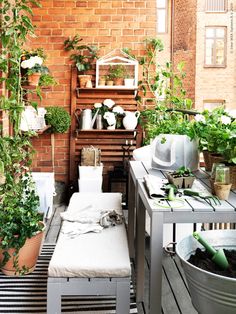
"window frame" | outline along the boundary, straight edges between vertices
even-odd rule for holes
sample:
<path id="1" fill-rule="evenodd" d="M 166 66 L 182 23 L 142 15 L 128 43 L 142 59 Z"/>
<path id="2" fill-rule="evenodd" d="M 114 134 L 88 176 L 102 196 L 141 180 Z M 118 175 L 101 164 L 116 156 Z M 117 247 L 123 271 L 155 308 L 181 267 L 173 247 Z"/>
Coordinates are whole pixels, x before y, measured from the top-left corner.
<path id="1" fill-rule="evenodd" d="M 156 14 L 157 18 L 156 27 L 157 34 L 167 34 L 168 32 L 168 26 L 169 10 L 169 0 L 165 0 L 165 6 L 163 7 L 158 7 L 158 0 L 156 0 Z M 158 29 L 158 13 L 160 10 L 165 12 L 165 31 L 161 32 Z"/>
<path id="2" fill-rule="evenodd" d="M 219 104 L 215 107 L 222 106 L 225 108 L 225 106 L 226 100 L 222 99 L 204 99 L 203 102 L 203 110 L 207 109 L 206 107 L 205 109 L 205 104 Z M 207 110 L 213 110 L 214 108 L 210 109 Z"/>
<path id="3" fill-rule="evenodd" d="M 205 36 L 204 55 L 204 67 L 207 68 L 226 68 L 227 64 L 227 26 L 217 25 L 219 26 L 207 25 L 209 26 L 205 26 Z M 222 38 L 224 41 L 224 62 L 222 65 L 216 64 L 216 45 L 215 43 L 217 38 L 216 37 L 214 33 L 214 37 L 206 37 L 206 33 L 207 29 L 214 29 L 214 31 L 219 28 L 224 29 L 224 38 Z M 213 39 L 214 41 L 213 58 L 213 64 L 207 64 L 206 61 L 206 49 L 207 39 Z"/>
<path id="4" fill-rule="evenodd" d="M 211 13 L 215 14 L 222 13 L 226 13 L 228 10 L 228 0 L 223 0 L 224 2 L 224 11 L 220 11 L 214 10 L 216 11 L 210 10 L 208 10 L 207 7 L 207 1 L 209 0 L 205 0 L 205 13 Z"/>

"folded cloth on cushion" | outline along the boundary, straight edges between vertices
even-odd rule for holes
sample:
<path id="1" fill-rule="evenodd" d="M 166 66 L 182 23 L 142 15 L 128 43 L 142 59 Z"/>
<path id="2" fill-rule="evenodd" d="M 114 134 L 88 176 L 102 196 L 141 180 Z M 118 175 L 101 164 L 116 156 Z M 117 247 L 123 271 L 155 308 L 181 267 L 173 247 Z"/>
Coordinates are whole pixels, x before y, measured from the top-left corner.
<path id="1" fill-rule="evenodd" d="M 124 219 L 123 215 L 119 214 L 114 210 L 107 210 L 103 211 L 95 208 L 91 205 L 89 205 L 79 210 L 78 212 L 74 211 L 68 211 L 61 213 L 61 216 L 64 221 L 63 223 L 61 232 L 71 238 L 73 238 L 78 235 L 90 232 L 100 232 L 105 226 L 105 228 L 119 224 L 123 223 Z"/>
<path id="2" fill-rule="evenodd" d="M 162 179 L 152 175 L 145 175 L 144 178 L 144 182 L 147 189 L 148 193 L 150 197 L 151 198 L 164 197 L 165 195 L 165 191 L 161 189 L 163 186 L 167 181 L 166 179 Z"/>
<path id="3" fill-rule="evenodd" d="M 102 226 L 97 223 L 90 223 L 86 224 L 84 223 L 74 222 L 64 221 L 62 226 L 61 233 L 65 234 L 67 237 L 71 238 L 75 238 L 76 236 L 90 232 L 96 232 L 94 233 L 100 232 L 103 228 Z"/>
<path id="4" fill-rule="evenodd" d="M 99 223 L 99 220 L 101 216 L 101 211 L 99 211 L 91 205 L 89 205 L 83 208 L 78 211 L 66 211 L 60 214 L 62 219 L 68 221 L 73 222 L 77 222 L 81 223 L 90 224 Z"/>

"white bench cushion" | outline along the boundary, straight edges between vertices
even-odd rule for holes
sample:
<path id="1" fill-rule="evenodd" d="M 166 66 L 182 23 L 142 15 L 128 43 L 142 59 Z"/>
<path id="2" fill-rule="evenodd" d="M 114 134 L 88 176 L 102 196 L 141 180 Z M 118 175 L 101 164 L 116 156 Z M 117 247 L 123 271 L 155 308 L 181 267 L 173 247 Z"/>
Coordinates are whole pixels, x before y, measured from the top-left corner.
<path id="1" fill-rule="evenodd" d="M 50 277 L 127 277 L 131 275 L 131 270 L 130 266 L 126 230 L 124 224 L 104 229 L 99 233 L 89 233 L 80 235 L 73 239 L 68 238 L 67 236 L 61 233 L 58 240 L 54 253 L 49 265 L 48 273 Z M 74 193 L 70 201 L 68 210 L 78 210 L 90 204 L 97 208 L 102 210 L 115 209 L 121 213 L 121 193 Z"/>

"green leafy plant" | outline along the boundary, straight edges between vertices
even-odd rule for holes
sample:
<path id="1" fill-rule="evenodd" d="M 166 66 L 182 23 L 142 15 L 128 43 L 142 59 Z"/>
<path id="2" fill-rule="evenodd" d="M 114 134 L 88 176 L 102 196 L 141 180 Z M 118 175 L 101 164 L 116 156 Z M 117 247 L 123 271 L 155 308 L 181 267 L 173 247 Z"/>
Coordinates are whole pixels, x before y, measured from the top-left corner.
<path id="1" fill-rule="evenodd" d="M 124 66 L 124 65 L 119 64 L 121 65 L 110 65 L 108 72 L 108 75 L 110 79 L 114 79 L 123 78 L 125 77 L 126 70 Z"/>
<path id="2" fill-rule="evenodd" d="M 0 137 L 0 226 L 0 250 L 3 255 L 0 262 L 2 267 L 10 258 L 13 253 L 14 266 L 17 274 L 22 274 L 27 271 L 26 267 L 19 267 L 18 260 L 18 254 L 26 240 L 42 230 L 43 226 L 40 222 L 43 216 L 37 211 L 39 203 L 39 201 L 31 175 L 30 166 L 32 162 L 33 152 L 30 140 L 30 133 L 21 134 L 19 127 L 20 124 L 21 114 L 24 109 L 27 91 L 22 86 L 22 81 L 21 64 L 23 60 L 24 52 L 23 48 L 29 36 L 34 36 L 34 28 L 31 18 L 33 14 L 32 6 L 40 6 L 39 2 L 32 0 L 17 0 L 9 1 L 5 0 L 0 2 L 1 6 L 1 22 L 0 35 L 2 47 L 0 58 L 0 70 L 2 74 L 0 79 L 4 86 L 6 93 L 0 97 L 0 108 L 8 112 L 10 121 L 13 127 L 13 136 L 4 136 Z"/>
<path id="3" fill-rule="evenodd" d="M 47 112 L 45 116 L 46 123 L 52 127 L 48 130 L 52 133 L 62 133 L 66 132 L 69 128 L 71 123 L 71 119 L 69 114 L 64 108 L 55 106 L 53 107 L 48 107 L 46 108 Z"/>
<path id="4" fill-rule="evenodd" d="M 85 72 L 91 69 L 94 62 L 98 57 L 98 47 L 94 45 L 89 45 L 81 44 L 79 43 L 83 40 L 79 35 L 75 35 L 72 39 L 70 38 L 64 41 L 64 47 L 65 51 L 71 51 L 75 52 L 69 56 L 76 66 L 79 72 Z"/>
<path id="5" fill-rule="evenodd" d="M 221 154 L 227 162 L 232 163 L 236 163 L 236 122 L 234 117 L 231 117 L 229 113 L 221 106 L 216 108 L 211 111 L 205 110 L 200 114 L 195 117 L 194 128 L 197 136 L 199 140 L 199 146 L 201 150 L 206 150 L 214 153 Z"/>
<path id="6" fill-rule="evenodd" d="M 1 171 L 5 178 L 5 181 L 0 183 L 0 236 L 1 240 L 0 245 L 0 250 L 2 250 L 3 258 L 0 262 L 2 268 L 12 255 L 9 252 L 10 249 L 14 249 L 14 266 L 17 273 L 22 274 L 28 270 L 19 268 L 18 263 L 18 254 L 20 249 L 24 244 L 27 238 L 32 237 L 37 232 L 43 229 L 43 225 L 39 223 L 42 221 L 42 217 L 37 210 L 39 203 L 39 198 L 36 194 L 34 184 L 29 169 L 32 159 L 33 150 L 28 137 L 17 136 L 13 137 L 0 137 L 0 159 L 4 166 Z"/>
<path id="7" fill-rule="evenodd" d="M 194 176 L 191 170 L 191 169 L 188 168 L 184 166 L 181 166 L 181 167 L 177 169 L 177 170 L 172 173 L 172 175 L 174 178 L 181 177 L 185 177 Z"/>
<path id="8" fill-rule="evenodd" d="M 152 109 L 148 109 L 141 111 L 140 120 L 141 124 L 144 128 L 145 136 L 144 143 L 147 144 L 159 134 L 173 134 L 186 135 L 190 137 L 190 139 L 196 139 L 196 134 L 193 122 L 189 118 L 189 116 L 182 112 L 171 110 L 165 106 L 160 105 Z"/>

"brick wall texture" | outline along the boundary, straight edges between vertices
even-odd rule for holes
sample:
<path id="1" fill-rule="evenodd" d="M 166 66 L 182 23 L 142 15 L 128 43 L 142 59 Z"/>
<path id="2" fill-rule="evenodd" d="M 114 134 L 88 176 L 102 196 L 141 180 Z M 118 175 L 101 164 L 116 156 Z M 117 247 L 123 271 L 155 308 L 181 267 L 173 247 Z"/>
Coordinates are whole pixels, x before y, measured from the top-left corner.
<path id="1" fill-rule="evenodd" d="M 174 15 L 173 48 L 173 61 L 175 66 L 181 61 L 185 60 L 185 67 L 184 69 L 187 75 L 184 84 L 184 88 L 186 89 L 188 97 L 194 100 L 195 96 L 195 73 L 196 51 L 196 9 L 197 1 L 189 0 L 175 0 L 174 3 Z"/>
<path id="2" fill-rule="evenodd" d="M 78 34 L 82 37 L 85 44 L 96 44 L 100 49 L 101 57 L 113 49 L 127 47 L 131 48 L 135 55 L 142 55 L 143 41 L 146 37 L 151 37 L 156 35 L 156 0 L 139 1 L 133 0 L 126 1 L 110 0 L 99 1 L 91 0 L 70 1 L 50 0 L 42 0 L 42 8 L 35 8 L 33 21 L 36 27 L 37 38 L 29 40 L 28 45 L 29 48 L 43 47 L 48 57 L 46 63 L 54 77 L 56 78 L 59 84 L 43 94 L 42 106 L 51 106 L 56 105 L 61 106 L 70 112 L 70 66 L 69 53 L 63 50 L 63 44 L 64 40 L 71 36 Z M 56 176 L 56 180 L 67 182 L 68 178 L 69 157 L 69 133 L 63 134 L 55 135 L 55 147 L 54 152 L 55 156 L 54 169 Z M 33 141 L 34 146 L 37 152 L 35 157 L 34 170 L 39 171 L 52 171 L 53 167 L 52 158 L 53 154 L 51 145 L 52 143 L 50 135 L 43 134 Z"/>

